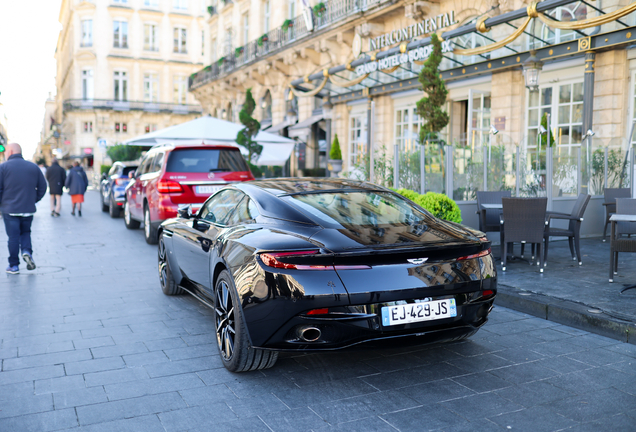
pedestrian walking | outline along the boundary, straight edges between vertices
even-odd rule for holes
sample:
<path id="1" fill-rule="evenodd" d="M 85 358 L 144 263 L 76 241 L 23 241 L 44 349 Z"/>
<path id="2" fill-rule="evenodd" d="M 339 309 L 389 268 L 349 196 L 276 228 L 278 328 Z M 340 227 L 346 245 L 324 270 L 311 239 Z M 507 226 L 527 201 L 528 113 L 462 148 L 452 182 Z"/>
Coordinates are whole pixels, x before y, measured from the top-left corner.
<path id="1" fill-rule="evenodd" d="M 78 209 L 78 216 L 82 217 L 81 210 L 81 205 L 84 201 L 84 197 L 88 184 L 88 179 L 85 172 L 77 160 L 75 161 L 67 177 L 65 184 L 69 191 L 72 201 L 72 211 L 71 213 L 74 217 L 76 205 Z"/>
<path id="2" fill-rule="evenodd" d="M 19 274 L 19 255 L 20 251 L 29 271 L 37 268 L 33 259 L 33 252 L 31 238 L 31 228 L 33 216 L 36 211 L 36 204 L 45 195 L 47 187 L 45 178 L 37 165 L 23 159 L 21 146 L 16 143 L 11 143 L 6 148 L 6 162 L 0 164 L 0 206 L 8 239 L 9 263 L 6 272 L 12 274 Z"/>
<path id="3" fill-rule="evenodd" d="M 66 180 L 66 171 L 59 164 L 56 158 L 53 158 L 51 166 L 46 169 L 46 176 L 49 186 L 49 191 L 51 202 L 51 216 L 56 217 L 60 217 L 61 207 L 61 197 Z"/>

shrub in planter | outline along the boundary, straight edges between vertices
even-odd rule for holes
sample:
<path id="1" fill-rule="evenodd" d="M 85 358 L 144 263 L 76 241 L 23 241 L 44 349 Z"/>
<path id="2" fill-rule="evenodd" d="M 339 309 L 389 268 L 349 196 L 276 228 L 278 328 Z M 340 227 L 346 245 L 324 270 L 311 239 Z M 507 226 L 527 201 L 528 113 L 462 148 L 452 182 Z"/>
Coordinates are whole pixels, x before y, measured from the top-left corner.
<path id="1" fill-rule="evenodd" d="M 291 19 L 287 19 L 283 22 L 282 26 L 282 30 L 286 33 L 291 26 L 292 28 L 294 24 L 292 20 Z"/>
<path id="2" fill-rule="evenodd" d="M 326 6 L 324 2 L 320 2 L 313 7 L 313 10 L 314 14 L 318 17 L 322 17 L 322 16 L 326 10 Z"/>
<path id="3" fill-rule="evenodd" d="M 217 64 L 220 68 L 224 62 L 225 61 L 225 57 L 222 57 L 217 60 Z"/>
<path id="4" fill-rule="evenodd" d="M 263 46 L 264 42 L 267 42 L 268 40 L 268 36 L 269 35 L 265 34 L 261 36 L 257 39 L 257 42 L 258 46 Z"/>
<path id="5" fill-rule="evenodd" d="M 244 51 L 244 47 L 237 47 L 235 50 L 235 57 L 239 57 Z"/>
<path id="6" fill-rule="evenodd" d="M 214 15 L 216 13 L 216 9 L 215 6 L 209 6 L 208 5 L 207 10 L 210 15 Z"/>
<path id="7" fill-rule="evenodd" d="M 395 191 L 404 196 L 427 210 L 436 217 L 453 222 L 462 223 L 461 212 L 457 204 L 450 198 L 444 194 L 429 192 L 423 195 L 420 194 L 411 190 L 404 189 L 400 189 Z"/>
<path id="8" fill-rule="evenodd" d="M 332 143 L 329 155 L 328 167 L 330 171 L 331 177 L 337 177 L 342 170 L 342 156 L 338 138 L 336 133 L 334 139 Z"/>

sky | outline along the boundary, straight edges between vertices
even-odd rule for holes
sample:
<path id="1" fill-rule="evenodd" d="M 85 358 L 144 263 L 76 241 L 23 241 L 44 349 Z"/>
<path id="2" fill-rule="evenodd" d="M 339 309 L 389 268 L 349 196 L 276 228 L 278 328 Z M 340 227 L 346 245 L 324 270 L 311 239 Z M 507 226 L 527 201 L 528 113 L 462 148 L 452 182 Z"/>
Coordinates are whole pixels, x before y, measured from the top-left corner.
<path id="1" fill-rule="evenodd" d="M 44 104 L 50 92 L 55 96 L 55 79 L 56 69 L 54 56 L 58 36 L 62 27 L 58 20 L 61 0 L 0 0 L 0 102 L 8 119 L 8 131 L 9 141 L 21 144 L 24 157 L 30 159 L 33 155 L 38 144 L 44 115 Z"/>

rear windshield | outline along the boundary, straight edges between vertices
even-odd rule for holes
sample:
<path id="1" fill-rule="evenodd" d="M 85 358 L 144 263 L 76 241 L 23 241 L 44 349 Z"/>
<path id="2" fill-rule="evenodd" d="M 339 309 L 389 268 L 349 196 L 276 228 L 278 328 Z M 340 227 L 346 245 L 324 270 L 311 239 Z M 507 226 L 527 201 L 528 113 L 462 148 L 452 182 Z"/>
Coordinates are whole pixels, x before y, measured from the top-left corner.
<path id="1" fill-rule="evenodd" d="M 192 173 L 215 172 L 225 172 L 250 171 L 239 150 L 229 149 L 184 149 L 180 150 L 175 150 L 170 153 L 165 172 Z"/>
<path id="2" fill-rule="evenodd" d="M 364 227 L 379 227 L 395 225 L 417 225 L 432 220 L 429 215 L 399 197 L 389 193 L 381 192 L 360 192 L 317 193 L 292 195 L 285 198 L 288 202 L 297 207 L 321 225 L 332 228 L 338 228 L 355 226 Z"/>
<path id="3" fill-rule="evenodd" d="M 136 166 L 130 166 L 128 167 L 124 167 L 123 171 L 123 175 L 127 177 L 130 172 L 134 172 L 137 168 Z"/>

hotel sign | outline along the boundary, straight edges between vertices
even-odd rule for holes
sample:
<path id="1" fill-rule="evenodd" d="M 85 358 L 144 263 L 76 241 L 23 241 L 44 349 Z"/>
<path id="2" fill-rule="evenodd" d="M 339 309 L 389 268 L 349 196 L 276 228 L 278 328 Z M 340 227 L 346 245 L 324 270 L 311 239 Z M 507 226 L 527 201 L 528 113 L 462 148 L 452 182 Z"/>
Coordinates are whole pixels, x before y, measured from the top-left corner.
<path id="1" fill-rule="evenodd" d="M 382 59 L 377 61 L 369 62 L 360 65 L 355 68 L 355 73 L 359 76 L 377 71 L 386 69 L 410 62 L 426 60 L 432 52 L 433 47 L 430 45 L 411 50 L 406 53 L 399 53 Z M 442 53 L 447 53 L 453 51 L 452 41 L 442 41 Z"/>
<path id="2" fill-rule="evenodd" d="M 455 20 L 454 11 L 450 11 L 449 13 L 441 14 L 401 29 L 395 30 L 375 38 L 369 39 L 369 51 L 373 51 L 405 41 L 410 41 L 414 38 L 431 33 L 443 28 L 448 27 L 459 22 Z"/>

